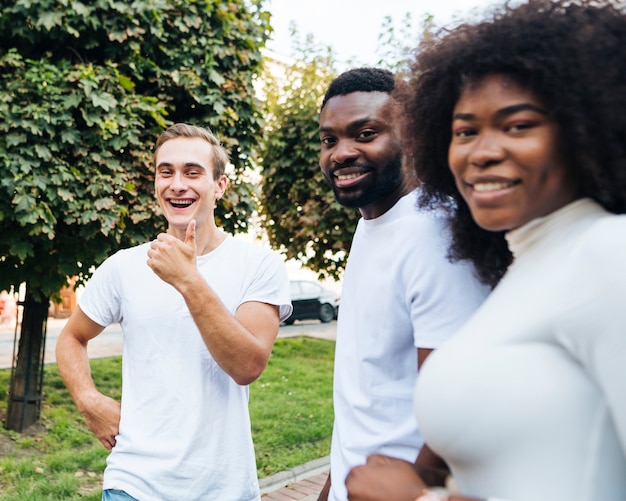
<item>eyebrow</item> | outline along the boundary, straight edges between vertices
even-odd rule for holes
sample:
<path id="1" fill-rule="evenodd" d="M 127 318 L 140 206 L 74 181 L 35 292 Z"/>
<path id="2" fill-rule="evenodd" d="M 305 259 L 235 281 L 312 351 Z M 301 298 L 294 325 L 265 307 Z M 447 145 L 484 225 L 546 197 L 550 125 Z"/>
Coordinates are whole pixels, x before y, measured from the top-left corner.
<path id="1" fill-rule="evenodd" d="M 379 120 L 371 117 L 365 117 L 356 120 L 348 124 L 347 129 L 352 129 L 361 127 L 369 123 L 377 122 L 378 124 Z M 320 133 L 325 132 L 333 132 L 334 129 L 329 127 L 320 127 L 319 130 Z"/>
<path id="2" fill-rule="evenodd" d="M 207 168 L 203 166 L 194 162 L 188 162 L 183 165 L 183 168 L 199 168 L 205 170 Z M 162 168 L 166 168 L 174 166 L 175 165 L 169 162 L 162 162 L 158 164 L 156 168 L 158 169 Z"/>
<path id="3" fill-rule="evenodd" d="M 513 105 L 499 109 L 496 113 L 496 117 L 505 117 L 521 111 L 530 110 L 539 113 L 543 115 L 547 115 L 547 113 L 544 109 L 532 104 L 528 103 L 521 103 L 519 104 Z M 453 120 L 471 120 L 475 118 L 475 115 L 470 113 L 458 113 L 453 115 Z"/>

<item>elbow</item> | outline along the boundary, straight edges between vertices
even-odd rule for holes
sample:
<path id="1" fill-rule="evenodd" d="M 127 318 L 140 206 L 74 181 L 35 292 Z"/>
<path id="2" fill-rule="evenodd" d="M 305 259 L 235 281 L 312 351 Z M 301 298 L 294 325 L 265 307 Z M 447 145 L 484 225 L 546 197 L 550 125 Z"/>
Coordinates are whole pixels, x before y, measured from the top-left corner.
<path id="1" fill-rule="evenodd" d="M 259 378 L 263 372 L 266 366 L 266 361 L 261 362 L 251 363 L 242 370 L 237 372 L 237 374 L 232 374 L 231 376 L 235 381 L 239 385 L 243 386 L 251 384 Z"/>
<path id="2" fill-rule="evenodd" d="M 242 376 L 237 376 L 233 378 L 237 384 L 241 386 L 245 386 L 250 384 L 254 382 L 258 377 L 259 376 L 252 376 L 240 375 Z"/>

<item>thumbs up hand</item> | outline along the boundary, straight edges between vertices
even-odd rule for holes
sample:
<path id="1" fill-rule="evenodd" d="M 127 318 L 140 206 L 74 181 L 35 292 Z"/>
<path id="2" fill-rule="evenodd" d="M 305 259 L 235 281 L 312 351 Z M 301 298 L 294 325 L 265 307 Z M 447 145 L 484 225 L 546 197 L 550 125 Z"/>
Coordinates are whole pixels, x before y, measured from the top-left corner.
<path id="1" fill-rule="evenodd" d="M 196 237 L 196 220 L 191 220 L 187 227 L 184 242 L 174 236 L 167 233 L 161 233 L 157 237 L 150 245 L 147 264 L 161 279 L 180 290 L 180 284 L 196 272 L 196 256 L 197 252 Z"/>

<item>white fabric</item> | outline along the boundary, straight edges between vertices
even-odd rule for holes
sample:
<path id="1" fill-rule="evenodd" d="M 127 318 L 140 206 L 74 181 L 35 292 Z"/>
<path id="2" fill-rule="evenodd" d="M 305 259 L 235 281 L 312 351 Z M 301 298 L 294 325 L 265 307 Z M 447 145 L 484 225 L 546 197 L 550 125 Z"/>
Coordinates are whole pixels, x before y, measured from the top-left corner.
<path id="1" fill-rule="evenodd" d="M 419 211 L 416 207 L 416 191 L 400 199 L 386 214 L 372 220 L 360 219 L 353 241 L 345 274 L 338 320 L 334 378 L 334 401 L 335 419 L 331 450 L 331 501 L 346 500 L 345 477 L 351 468 L 364 463 L 369 454 L 377 452 L 414 461 L 422 444 L 413 412 L 412 400 L 417 372 L 417 348 L 436 348 L 453 334 L 482 301 L 488 290 L 474 278 L 473 268 L 465 263 L 451 264 L 446 257 L 449 241 L 444 220 L 431 212 Z"/>
<path id="2" fill-rule="evenodd" d="M 582 199 L 506 235 L 515 259 L 502 281 L 460 333 L 426 361 L 416 387 L 416 414 L 427 443 L 449 463 L 461 494 L 483 498 L 490 496 L 520 501 L 622 501 L 626 499 L 626 217 L 608 214 L 591 200 Z"/>
<path id="3" fill-rule="evenodd" d="M 120 322 L 124 333 L 121 430 L 116 445 L 109 456 L 104 476 L 104 489 L 122 489 L 141 501 L 156 500 L 187 501 L 213 499 L 239 501 L 260 499 L 248 411 L 248 387 L 239 385 L 218 366 L 207 349 L 181 295 L 170 285 L 160 280 L 146 264 L 149 243 L 120 251 L 100 265 L 81 298 L 80 307 L 92 320 L 102 325 Z M 279 255 L 229 236 L 216 250 L 197 258 L 198 269 L 232 314 L 244 302 L 255 301 L 279 305 L 281 321 L 291 314 L 288 279 L 284 265 Z"/>

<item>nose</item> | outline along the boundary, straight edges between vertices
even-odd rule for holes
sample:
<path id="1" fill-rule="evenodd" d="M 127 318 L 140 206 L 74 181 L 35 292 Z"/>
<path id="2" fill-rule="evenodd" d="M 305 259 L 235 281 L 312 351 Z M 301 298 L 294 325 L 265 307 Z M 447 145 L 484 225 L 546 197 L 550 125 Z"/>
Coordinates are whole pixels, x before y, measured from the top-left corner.
<path id="1" fill-rule="evenodd" d="M 170 189 L 177 192 L 185 191 L 187 188 L 185 177 L 182 172 L 175 172 L 171 179 Z"/>
<path id="2" fill-rule="evenodd" d="M 469 160 L 471 164 L 484 168 L 502 161 L 504 157 L 505 151 L 498 138 L 497 132 L 481 132 L 474 142 L 469 156 Z"/>
<path id="3" fill-rule="evenodd" d="M 335 164 L 340 165 L 344 164 L 359 157 L 360 153 L 358 149 L 354 145 L 353 141 L 347 140 L 338 140 L 333 149 L 330 156 L 330 160 Z"/>

